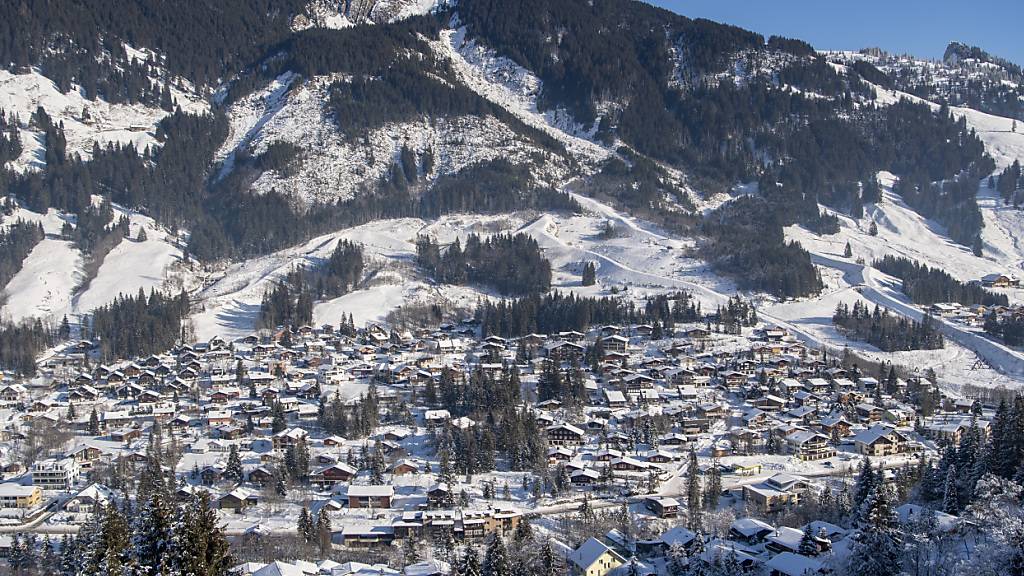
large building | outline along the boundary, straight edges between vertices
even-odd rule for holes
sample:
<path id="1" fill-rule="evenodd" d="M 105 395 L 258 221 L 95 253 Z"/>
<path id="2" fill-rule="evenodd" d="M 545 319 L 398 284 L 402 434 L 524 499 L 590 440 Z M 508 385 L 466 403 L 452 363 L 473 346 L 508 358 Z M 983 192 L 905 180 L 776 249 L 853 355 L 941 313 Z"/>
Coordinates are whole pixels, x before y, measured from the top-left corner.
<path id="1" fill-rule="evenodd" d="M 4 483 L 0 485 L 0 508 L 29 509 L 36 507 L 42 502 L 41 489 L 37 486 L 25 486 L 13 483 Z"/>
<path id="2" fill-rule="evenodd" d="M 33 485 L 45 490 L 55 490 L 70 491 L 78 480 L 80 472 L 79 464 L 71 457 L 58 459 L 45 459 L 34 464 L 31 471 Z"/>

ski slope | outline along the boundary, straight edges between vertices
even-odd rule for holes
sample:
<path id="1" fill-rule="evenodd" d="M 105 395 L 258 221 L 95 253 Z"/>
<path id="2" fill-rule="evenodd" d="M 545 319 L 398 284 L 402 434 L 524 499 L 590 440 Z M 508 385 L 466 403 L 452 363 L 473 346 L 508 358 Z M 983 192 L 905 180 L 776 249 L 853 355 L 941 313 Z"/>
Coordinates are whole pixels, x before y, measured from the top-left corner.
<path id="1" fill-rule="evenodd" d="M 17 321 L 29 318 L 39 318 L 53 322 L 58 321 L 65 315 L 83 314 L 112 301 L 120 294 L 136 294 L 140 288 L 148 293 L 152 289 L 189 287 L 193 281 L 177 268 L 182 256 L 178 241 L 149 217 L 115 206 L 115 219 L 125 215 L 129 217 L 131 236 L 120 243 L 107 255 L 93 280 L 83 288 L 85 260 L 81 252 L 72 242 L 61 239 L 62 228 L 66 222 L 74 223 L 74 219 L 52 209 L 42 215 L 19 206 L 10 216 L 4 217 L 0 226 L 5 226 L 19 219 L 42 223 L 46 237 L 26 257 L 21 271 L 3 288 L 6 299 L 0 311 L 0 318 Z M 146 230 L 147 239 L 141 243 L 137 239 L 140 228 Z"/>

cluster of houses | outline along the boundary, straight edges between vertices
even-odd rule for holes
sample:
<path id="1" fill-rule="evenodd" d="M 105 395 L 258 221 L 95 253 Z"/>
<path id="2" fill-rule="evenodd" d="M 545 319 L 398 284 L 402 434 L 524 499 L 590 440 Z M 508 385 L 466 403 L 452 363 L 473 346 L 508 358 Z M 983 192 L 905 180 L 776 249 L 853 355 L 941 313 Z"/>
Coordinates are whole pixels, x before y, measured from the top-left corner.
<path id="1" fill-rule="evenodd" d="M 676 494 L 656 492 L 658 484 L 681 475 L 689 450 L 743 482 L 741 495 L 751 509 L 772 512 L 797 503 L 810 484 L 806 477 L 784 472 L 764 476 L 757 456 L 768 453 L 826 471 L 836 463 L 860 457 L 905 458 L 924 451 L 932 440 L 954 440 L 970 425 L 986 423 L 974 415 L 974 403 L 952 402 L 952 409 L 925 420 L 917 417 L 914 408 L 878 391 L 879 380 L 839 365 L 777 328 L 758 328 L 739 335 L 716 333 L 703 324 L 676 331 L 673 337 L 654 341 L 651 326 L 601 326 L 587 333 L 531 334 L 515 339 L 476 336 L 478 327 L 467 323 L 413 332 L 370 326 L 350 336 L 330 326 L 264 333 L 229 342 L 220 338 L 110 365 L 91 359 L 90 342 L 76 343 L 41 365 L 52 378 L 46 387 L 8 379 L 0 383 L 0 400 L 11 415 L 1 433 L 8 442 L 24 441 L 38 423 L 69 432 L 69 441 L 25 466 L 12 449 L 4 453 L 0 505 L 8 515 L 26 518 L 45 513 L 48 502 L 60 503 L 46 522 L 79 523 L 98 506 L 119 495 L 104 484 L 114 471 L 144 465 L 147 441 L 159 422 L 166 448 L 178 450 L 179 498 L 207 489 L 227 522 L 240 522 L 269 499 L 288 450 L 302 444 L 311 454 L 301 498 L 347 520 L 335 523 L 334 543 L 349 547 L 387 546 L 403 539 L 449 530 L 460 541 L 510 533 L 538 501 L 524 490 L 501 502 L 479 497 L 478 486 L 447 486 L 439 482 L 437 460 L 428 440 L 444 427 L 467 429 L 481 424 L 413 400 L 447 368 L 464 378 L 475 369 L 497 374 L 517 369 L 529 409 L 545 434 L 551 472 L 564 473 L 576 492 L 650 494 L 644 501 L 653 518 L 671 519 L 682 513 Z M 365 440 L 328 435 L 318 421 L 322 398 L 356 403 L 372 384 L 382 413 L 409 402 L 411 422 L 385 422 Z M 575 365 L 595 349 L 601 352 L 597 363 L 584 363 L 586 404 L 568 411 L 558 399 L 535 402 L 536 381 L 549 364 Z M 595 541 L 565 554 L 580 575 L 603 576 L 628 555 L 607 542 Z M 372 483 L 354 456 L 370 447 L 387 458 L 385 482 Z M 232 450 L 242 455 L 242 478 L 232 477 L 228 468 Z M 640 552 L 666 548 L 667 542 L 636 544 Z M 286 426 L 275 431 L 275 406 L 285 413 Z M 460 492 L 466 493 L 457 507 L 442 506 Z M 640 433 L 650 420 L 658 429 Z"/>

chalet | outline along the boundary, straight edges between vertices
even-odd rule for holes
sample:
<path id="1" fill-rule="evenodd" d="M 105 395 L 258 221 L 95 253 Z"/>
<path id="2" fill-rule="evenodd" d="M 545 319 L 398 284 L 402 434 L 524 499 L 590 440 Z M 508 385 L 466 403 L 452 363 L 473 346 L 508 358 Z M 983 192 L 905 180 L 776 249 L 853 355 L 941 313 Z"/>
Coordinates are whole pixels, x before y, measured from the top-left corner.
<path id="1" fill-rule="evenodd" d="M 274 450 L 282 451 L 306 441 L 308 434 L 304 429 L 297 427 L 283 430 L 273 435 L 272 440 Z"/>
<path id="2" fill-rule="evenodd" d="M 710 331 L 704 328 L 697 327 L 695 328 L 689 329 L 684 332 L 684 335 L 688 338 L 692 340 L 704 340 L 709 339 L 711 335 Z"/>
<path id="3" fill-rule="evenodd" d="M 765 512 L 776 512 L 786 507 L 798 504 L 802 494 L 809 486 L 808 481 L 802 477 L 783 473 L 778 473 L 762 482 L 743 486 L 743 492 L 744 498 L 748 503 L 756 508 Z"/>
<path id="4" fill-rule="evenodd" d="M 607 353 L 625 353 L 628 342 L 628 339 L 617 334 L 613 334 L 599 339 L 598 342 L 606 354 Z"/>
<path id="5" fill-rule="evenodd" d="M 780 411 L 785 407 L 787 403 L 785 399 L 769 394 L 763 396 L 755 401 L 755 406 L 760 409 L 765 411 L 774 412 Z"/>
<path id="6" fill-rule="evenodd" d="M 1019 278 L 1013 275 L 995 273 L 991 274 L 987 274 L 980 279 L 983 286 L 1001 288 L 1017 287 L 1021 284 Z"/>
<path id="7" fill-rule="evenodd" d="M 763 542 L 764 538 L 775 531 L 775 527 L 762 521 L 752 518 L 742 518 L 734 521 L 730 524 L 729 533 L 730 539 L 747 544 L 753 545 Z"/>
<path id="8" fill-rule="evenodd" d="M 586 348 L 575 342 L 568 342 L 564 340 L 557 340 L 555 341 L 546 343 L 543 348 L 544 356 L 548 358 L 556 358 L 560 360 L 569 360 L 582 358 Z"/>
<path id="9" fill-rule="evenodd" d="M 546 427 L 545 429 L 549 443 L 553 446 L 579 446 L 583 444 L 585 440 L 585 434 L 583 430 L 570 424 L 564 423 Z"/>
<path id="10" fill-rule="evenodd" d="M 349 508 L 390 508 L 395 491 L 393 486 L 387 485 L 351 485 L 348 489 L 347 496 Z"/>
<path id="11" fill-rule="evenodd" d="M 357 475 L 357 470 L 345 463 L 336 462 L 315 470 L 310 476 L 310 482 L 322 490 L 329 489 L 338 483 L 348 482 Z"/>
<path id="12" fill-rule="evenodd" d="M 604 576 L 626 563 L 626 559 L 614 550 L 599 540 L 592 537 L 583 543 L 580 547 L 568 554 L 567 558 L 569 565 L 572 576 Z"/>
<path id="13" fill-rule="evenodd" d="M 570 482 L 574 485 L 590 485 L 596 482 L 600 479 L 600 473 L 595 470 L 587 468 L 588 469 L 582 469 L 576 470 L 570 473 Z"/>
<path id="14" fill-rule="evenodd" d="M 240 512 L 252 506 L 258 504 L 259 498 L 257 493 L 244 487 L 238 487 L 228 493 L 221 496 L 217 501 L 218 508 L 228 510 L 232 510 L 236 512 Z"/>
<path id="15" fill-rule="evenodd" d="M 856 451 L 860 454 L 868 456 L 885 456 L 903 453 L 909 448 L 909 439 L 894 428 L 881 424 L 875 424 L 869 428 L 861 431 L 854 435 L 853 440 Z"/>
<path id="16" fill-rule="evenodd" d="M 814 558 L 801 555 L 791 551 L 785 551 L 770 558 L 764 565 L 770 576 L 804 576 L 820 574 L 822 573 L 823 566 L 822 562 Z"/>
<path id="17" fill-rule="evenodd" d="M 270 483 L 274 481 L 274 473 L 266 467 L 261 466 L 251 470 L 248 474 L 248 481 L 259 486 L 265 486 L 270 485 Z"/>
<path id="18" fill-rule="evenodd" d="M 785 552 L 796 552 L 799 550 L 801 541 L 803 538 L 803 531 L 795 528 L 782 526 L 776 529 L 773 533 L 769 534 L 765 537 L 765 549 L 770 552 L 777 554 Z"/>
<path id="19" fill-rule="evenodd" d="M 638 472 L 646 470 L 648 467 L 646 463 L 642 461 L 626 456 L 623 457 L 615 458 L 610 461 L 610 465 L 612 469 L 622 471 L 629 471 Z"/>
<path id="20" fill-rule="evenodd" d="M 408 474 L 418 474 L 420 471 L 420 467 L 418 463 L 412 460 L 403 459 L 398 461 L 392 466 L 391 471 L 393 475 L 398 476 Z"/>
<path id="21" fill-rule="evenodd" d="M 677 517 L 680 505 L 676 499 L 667 497 L 652 497 L 645 498 L 644 503 L 645 507 L 660 518 L 673 518 Z"/>
<path id="22" fill-rule="evenodd" d="M 625 396 L 621 391 L 615 390 L 610 390 L 606 388 L 602 390 L 606 405 L 611 408 L 618 408 L 626 406 L 627 402 Z"/>
<path id="23" fill-rule="evenodd" d="M 832 436 L 834 430 L 838 430 L 839 437 L 845 437 L 849 435 L 852 425 L 846 418 L 844 414 L 840 413 L 836 413 L 819 418 L 819 426 L 822 432 L 827 435 Z"/>
<path id="24" fill-rule="evenodd" d="M 428 428 L 437 428 L 445 424 L 452 419 L 448 410 L 426 410 L 424 413 L 424 422 Z"/>
<path id="25" fill-rule="evenodd" d="M 727 371 L 720 374 L 720 377 L 723 385 L 729 390 L 737 390 L 746 383 L 748 379 L 748 375 L 742 372 L 736 371 Z"/>
<path id="26" fill-rule="evenodd" d="M 440 482 L 428 489 L 426 493 L 429 507 L 438 508 L 444 507 L 446 502 L 449 502 L 454 496 L 451 489 L 446 482 Z"/>
<path id="27" fill-rule="evenodd" d="M 102 484 L 93 483 L 83 489 L 62 504 L 63 510 L 76 514 L 90 514 L 101 510 L 109 503 L 115 500 L 114 492 Z"/>
<path id="28" fill-rule="evenodd" d="M 791 434 L 786 437 L 786 441 L 791 453 L 796 455 L 800 460 L 807 461 L 814 461 L 834 457 L 836 453 L 835 447 L 830 444 L 830 438 L 822 434 L 812 431 L 802 430 Z"/>
<path id="29" fill-rule="evenodd" d="M 883 411 L 881 408 L 868 403 L 861 403 L 856 405 L 855 409 L 857 414 L 862 420 L 870 422 L 877 422 L 882 419 Z"/>

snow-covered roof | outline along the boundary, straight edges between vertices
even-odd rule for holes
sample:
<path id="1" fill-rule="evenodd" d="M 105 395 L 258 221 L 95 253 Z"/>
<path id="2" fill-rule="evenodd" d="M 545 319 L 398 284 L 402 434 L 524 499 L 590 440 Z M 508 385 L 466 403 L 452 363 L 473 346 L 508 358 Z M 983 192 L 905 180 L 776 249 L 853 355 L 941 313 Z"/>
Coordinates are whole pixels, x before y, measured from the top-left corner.
<path id="1" fill-rule="evenodd" d="M 765 566 L 786 576 L 804 576 L 818 572 L 822 566 L 820 561 L 804 556 L 790 552 L 784 552 L 775 556 L 766 562 Z"/>

